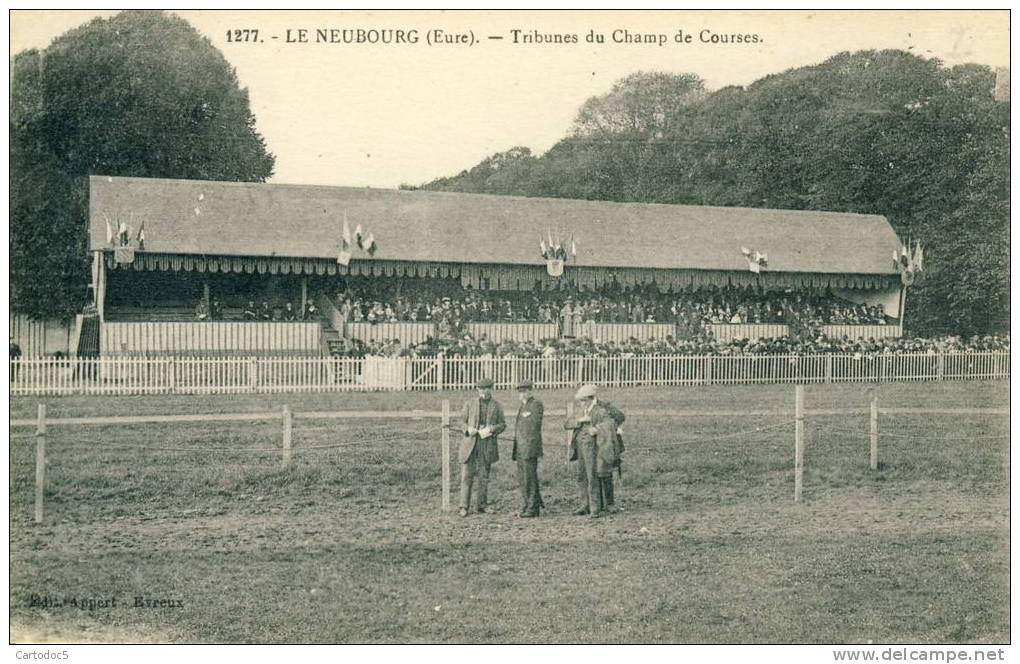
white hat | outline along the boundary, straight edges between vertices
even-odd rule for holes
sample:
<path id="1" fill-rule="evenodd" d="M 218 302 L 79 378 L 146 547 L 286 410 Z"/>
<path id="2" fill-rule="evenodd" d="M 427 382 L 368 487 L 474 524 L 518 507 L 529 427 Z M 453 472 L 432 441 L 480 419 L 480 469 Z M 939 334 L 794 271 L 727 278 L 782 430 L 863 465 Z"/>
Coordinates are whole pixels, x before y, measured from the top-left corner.
<path id="1" fill-rule="evenodd" d="M 580 387 L 577 391 L 574 398 L 578 400 L 591 397 L 592 398 L 596 396 L 597 389 L 594 384 L 585 384 Z"/>

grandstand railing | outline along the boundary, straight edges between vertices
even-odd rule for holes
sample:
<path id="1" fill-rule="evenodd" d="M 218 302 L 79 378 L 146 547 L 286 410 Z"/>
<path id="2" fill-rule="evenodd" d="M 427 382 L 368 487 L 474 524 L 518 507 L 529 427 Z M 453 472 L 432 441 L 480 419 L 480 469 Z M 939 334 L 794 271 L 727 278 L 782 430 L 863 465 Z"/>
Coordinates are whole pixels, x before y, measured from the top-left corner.
<path id="1" fill-rule="evenodd" d="M 717 341 L 730 341 L 736 339 L 750 339 L 786 337 L 789 333 L 789 327 L 784 324 L 712 324 L 707 326 Z M 902 336 L 902 330 L 900 325 L 889 324 L 885 325 L 861 325 L 833 324 L 820 326 L 819 330 L 828 337 L 838 339 L 845 337 L 849 339 L 878 339 Z"/>
<path id="2" fill-rule="evenodd" d="M 606 323 L 587 321 L 572 328 L 575 334 L 600 342 L 624 342 L 632 338 L 642 341 L 677 336 L 678 332 L 674 323 Z M 432 322 L 388 322 L 382 323 L 348 322 L 346 328 L 349 336 L 367 342 L 398 340 L 405 346 L 421 343 L 436 332 Z M 559 326 L 555 323 L 499 322 L 484 323 L 472 322 L 464 326 L 476 340 L 484 337 L 497 343 L 505 341 L 538 341 L 559 336 Z M 707 326 L 717 341 L 783 337 L 789 334 L 789 326 L 781 324 L 715 324 Z M 871 338 L 877 339 L 902 336 L 899 325 L 824 325 L 819 330 L 828 336 L 837 339 L 845 337 L 850 339 Z"/>
<path id="3" fill-rule="evenodd" d="M 480 357 L 389 358 L 277 357 L 168 357 L 30 358 L 10 359 L 11 395 L 112 394 L 173 394 L 470 389 L 480 377 L 493 378 L 498 389 L 509 389 L 525 378 L 533 381 L 537 388 L 571 387 L 583 382 L 594 382 L 604 386 L 667 386 L 733 384 L 925 381 L 1009 378 L 1009 351 L 851 355 L 611 356 L 577 356 L 542 358 Z"/>
<path id="4" fill-rule="evenodd" d="M 558 337 L 558 326 L 554 323 L 532 323 L 524 322 L 520 323 L 506 322 L 472 322 L 466 324 L 467 331 L 476 339 L 485 338 L 495 343 L 500 343 L 506 341 L 520 341 L 539 342 L 544 339 L 554 338 Z"/>
<path id="5" fill-rule="evenodd" d="M 255 353 L 285 355 L 321 355 L 321 326 L 319 322 L 295 322 L 209 321 L 205 322 L 105 322 L 102 327 L 100 353 L 104 356 L 150 356 L 156 354 L 197 355 L 201 354 L 246 356 Z"/>
<path id="6" fill-rule="evenodd" d="M 429 337 L 435 335 L 435 325 L 430 322 L 388 322 L 378 323 L 356 322 L 348 322 L 346 326 L 348 336 L 353 339 L 358 339 L 365 342 L 383 342 L 398 339 L 402 346 L 414 345 L 423 342 Z"/>

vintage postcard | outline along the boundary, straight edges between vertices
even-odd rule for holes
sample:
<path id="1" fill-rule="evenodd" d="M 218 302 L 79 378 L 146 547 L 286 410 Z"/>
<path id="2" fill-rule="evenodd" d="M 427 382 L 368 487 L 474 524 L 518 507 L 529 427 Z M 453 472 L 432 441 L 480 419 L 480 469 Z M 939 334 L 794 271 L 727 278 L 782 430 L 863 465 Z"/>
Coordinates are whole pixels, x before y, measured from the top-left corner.
<path id="1" fill-rule="evenodd" d="M 10 640 L 22 659 L 74 659 L 76 644 L 673 644 L 682 658 L 778 657 L 778 661 L 1005 659 L 1009 650 L 1010 112 L 1009 11 L 389 11 L 17 10 L 10 13 L 9 164 Z"/>

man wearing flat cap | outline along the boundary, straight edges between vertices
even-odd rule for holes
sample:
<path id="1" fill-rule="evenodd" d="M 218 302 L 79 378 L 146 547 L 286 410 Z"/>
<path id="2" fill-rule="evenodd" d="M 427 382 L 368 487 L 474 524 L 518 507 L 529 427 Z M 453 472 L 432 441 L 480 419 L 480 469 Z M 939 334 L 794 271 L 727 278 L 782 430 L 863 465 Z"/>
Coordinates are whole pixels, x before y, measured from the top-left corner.
<path id="1" fill-rule="evenodd" d="M 471 506 L 471 494 L 475 492 L 478 513 L 485 513 L 487 508 L 487 491 L 491 464 L 499 460 L 498 437 L 506 428 L 503 410 L 498 402 L 492 398 L 493 380 L 488 378 L 483 378 L 476 383 L 478 395 L 468 400 L 463 407 L 461 421 L 464 436 L 460 445 L 458 459 L 461 465 L 460 504 L 459 516 L 466 517 Z"/>
<path id="2" fill-rule="evenodd" d="M 587 515 L 591 518 L 597 518 L 605 511 L 615 511 L 613 504 L 612 471 L 618 460 L 621 451 L 617 437 L 617 428 L 624 418 L 623 413 L 606 402 L 596 400 L 597 389 L 595 385 L 587 384 L 580 387 L 574 397 L 578 403 L 571 418 L 566 421 L 565 428 L 572 431 L 570 446 L 570 460 L 578 460 L 578 478 L 582 502 L 574 515 Z"/>
<path id="3" fill-rule="evenodd" d="M 529 379 L 518 383 L 517 388 L 520 404 L 516 417 L 512 454 L 512 458 L 517 464 L 516 468 L 523 506 L 517 515 L 524 518 L 537 517 L 543 504 L 540 492 L 537 470 L 539 459 L 543 456 L 542 439 L 542 430 L 544 411 L 543 403 L 533 396 L 533 383 Z"/>

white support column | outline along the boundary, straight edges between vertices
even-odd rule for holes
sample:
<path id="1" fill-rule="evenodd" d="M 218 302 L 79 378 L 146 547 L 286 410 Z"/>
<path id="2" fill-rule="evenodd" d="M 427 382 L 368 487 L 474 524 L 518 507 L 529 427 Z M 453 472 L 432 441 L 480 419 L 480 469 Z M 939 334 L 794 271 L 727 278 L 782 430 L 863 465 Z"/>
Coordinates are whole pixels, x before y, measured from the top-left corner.
<path id="1" fill-rule="evenodd" d="M 101 322 L 105 320 L 105 296 L 107 276 L 104 256 L 104 252 L 100 251 L 94 251 L 93 277 L 94 281 L 94 303 L 96 307 L 99 318 Z"/>

